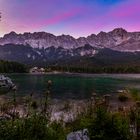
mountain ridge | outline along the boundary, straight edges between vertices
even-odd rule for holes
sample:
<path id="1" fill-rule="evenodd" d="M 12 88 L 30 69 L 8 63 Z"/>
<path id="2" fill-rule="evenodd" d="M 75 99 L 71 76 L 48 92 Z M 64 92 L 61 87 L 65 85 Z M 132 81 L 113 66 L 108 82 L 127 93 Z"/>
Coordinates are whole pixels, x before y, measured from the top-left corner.
<path id="1" fill-rule="evenodd" d="M 18 34 L 14 32 L 7 34 L 0 38 L 0 45 L 11 44 L 16 44 L 27 45 L 27 44 L 34 48 L 48 48 L 52 46 L 53 46 L 56 48 L 61 47 L 67 49 L 71 49 L 78 48 L 87 44 L 88 44 L 91 46 L 98 48 L 109 48 L 114 50 L 123 51 L 128 51 L 133 52 L 139 50 L 140 50 L 140 32 L 127 32 L 125 29 L 121 28 L 117 28 L 113 30 L 108 32 L 104 32 L 102 31 L 96 35 L 97 34 L 92 34 L 86 37 L 81 37 L 77 38 L 77 39 L 69 35 L 62 35 L 56 36 L 50 33 L 44 32 L 40 32 L 28 33 Z"/>
<path id="2" fill-rule="evenodd" d="M 41 65 L 63 65 L 88 66 L 86 67 L 95 66 L 117 65 L 128 64 L 135 64 L 140 65 L 140 32 L 128 32 L 122 28 L 117 28 L 109 32 L 100 32 L 98 35 L 92 34 L 86 37 L 81 37 L 77 39 L 69 35 L 65 35 L 57 36 L 49 33 L 43 32 L 28 33 L 18 34 L 14 32 L 7 34 L 4 37 L 0 38 L 0 59 L 6 60 L 15 61 L 22 63 L 36 66 Z"/>

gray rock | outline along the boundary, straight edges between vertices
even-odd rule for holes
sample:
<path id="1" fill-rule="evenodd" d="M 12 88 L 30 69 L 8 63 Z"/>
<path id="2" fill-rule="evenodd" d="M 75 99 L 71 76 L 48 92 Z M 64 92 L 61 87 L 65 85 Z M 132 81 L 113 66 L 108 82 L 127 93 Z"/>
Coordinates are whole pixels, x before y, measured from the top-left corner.
<path id="1" fill-rule="evenodd" d="M 8 77 L 3 76 L 5 75 L 0 75 L 0 89 L 4 89 L 5 88 L 9 89 L 14 87 L 15 86 L 11 79 Z"/>
<path id="2" fill-rule="evenodd" d="M 67 135 L 67 140 L 90 140 L 88 133 L 88 130 L 86 129 L 82 130 L 81 130 L 74 132 L 72 132 Z"/>

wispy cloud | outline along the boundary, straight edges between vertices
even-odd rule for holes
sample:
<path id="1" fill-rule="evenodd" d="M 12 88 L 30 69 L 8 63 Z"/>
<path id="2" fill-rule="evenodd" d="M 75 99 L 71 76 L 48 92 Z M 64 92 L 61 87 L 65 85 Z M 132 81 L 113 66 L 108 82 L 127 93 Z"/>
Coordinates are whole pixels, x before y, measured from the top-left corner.
<path id="1" fill-rule="evenodd" d="M 135 29 L 136 30 L 140 30 L 139 24 L 140 22 L 140 0 L 0 0 L 0 9 L 3 13 L 3 20 L 0 24 L 0 34 L 6 33 L 12 30 L 19 32 L 29 31 L 33 32 L 36 31 L 43 30 L 59 34 L 65 33 L 72 34 L 76 36 L 87 35 L 93 33 L 97 33 L 102 30 L 106 31 L 114 28 L 115 27 L 123 27 L 129 30 Z"/>

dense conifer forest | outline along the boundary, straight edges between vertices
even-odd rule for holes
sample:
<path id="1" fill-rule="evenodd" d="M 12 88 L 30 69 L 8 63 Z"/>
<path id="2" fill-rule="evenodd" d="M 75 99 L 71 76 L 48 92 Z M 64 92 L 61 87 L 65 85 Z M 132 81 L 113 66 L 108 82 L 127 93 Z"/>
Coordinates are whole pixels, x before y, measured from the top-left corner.
<path id="1" fill-rule="evenodd" d="M 0 60 L 0 73 L 22 73 L 27 72 L 27 67 L 25 65 L 15 62 L 6 61 Z"/>

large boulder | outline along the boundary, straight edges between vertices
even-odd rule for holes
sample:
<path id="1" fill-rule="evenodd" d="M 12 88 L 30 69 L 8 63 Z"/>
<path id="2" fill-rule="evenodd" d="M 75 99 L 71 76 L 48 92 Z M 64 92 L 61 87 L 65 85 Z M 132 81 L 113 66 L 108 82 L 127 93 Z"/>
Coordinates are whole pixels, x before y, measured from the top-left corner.
<path id="1" fill-rule="evenodd" d="M 15 86 L 15 85 L 10 78 L 3 75 L 0 75 L 0 94 L 6 93 L 10 90 L 16 87 Z"/>
<path id="2" fill-rule="evenodd" d="M 82 130 L 81 130 L 74 132 L 72 132 L 67 135 L 67 140 L 90 140 L 88 133 L 88 130 L 86 129 Z"/>

